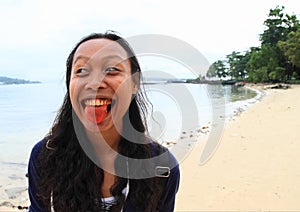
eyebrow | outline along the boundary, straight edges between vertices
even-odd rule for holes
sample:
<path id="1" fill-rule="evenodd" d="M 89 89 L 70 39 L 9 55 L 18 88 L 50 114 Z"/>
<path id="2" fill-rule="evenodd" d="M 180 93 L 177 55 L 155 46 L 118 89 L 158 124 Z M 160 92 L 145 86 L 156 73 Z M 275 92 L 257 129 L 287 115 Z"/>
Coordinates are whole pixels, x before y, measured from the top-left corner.
<path id="1" fill-rule="evenodd" d="M 106 55 L 108 56 L 104 56 L 104 57 L 100 59 L 107 59 L 105 60 L 110 59 L 116 59 L 120 60 L 119 62 L 125 61 L 125 60 L 129 58 L 122 58 L 121 56 L 117 55 Z M 76 57 L 73 63 L 74 65 L 78 60 L 82 60 L 80 59 L 87 61 L 91 59 L 90 57 L 87 57 L 83 55 L 78 55 L 80 56 Z"/>
<path id="2" fill-rule="evenodd" d="M 78 56 L 78 58 L 77 56 L 73 62 L 74 65 L 78 60 L 83 60 L 87 61 L 91 58 L 81 55 Z"/>

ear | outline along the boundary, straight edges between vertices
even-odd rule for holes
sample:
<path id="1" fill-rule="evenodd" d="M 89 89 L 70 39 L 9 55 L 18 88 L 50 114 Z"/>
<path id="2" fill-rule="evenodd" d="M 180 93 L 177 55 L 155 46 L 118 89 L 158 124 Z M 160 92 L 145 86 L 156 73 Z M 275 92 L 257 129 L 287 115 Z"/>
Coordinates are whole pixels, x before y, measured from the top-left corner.
<path id="1" fill-rule="evenodd" d="M 136 84 L 134 84 L 133 89 L 133 94 L 136 94 L 138 91 L 138 87 L 140 87 Z"/>
<path id="2" fill-rule="evenodd" d="M 136 94 L 138 91 L 140 84 L 140 74 L 141 73 L 137 72 L 135 73 L 131 76 L 132 78 L 133 88 L 132 92 L 134 93 L 132 94 Z"/>

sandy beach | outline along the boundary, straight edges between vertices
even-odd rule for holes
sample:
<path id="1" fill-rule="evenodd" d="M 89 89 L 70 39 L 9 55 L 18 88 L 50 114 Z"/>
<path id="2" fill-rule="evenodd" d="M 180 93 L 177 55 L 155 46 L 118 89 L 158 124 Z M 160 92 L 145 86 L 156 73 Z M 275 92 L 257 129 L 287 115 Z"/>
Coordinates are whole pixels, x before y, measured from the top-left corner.
<path id="1" fill-rule="evenodd" d="M 267 94 L 259 101 L 253 104 L 244 112 L 233 117 L 225 126 L 219 146 L 211 159 L 204 164 L 200 165 L 200 157 L 208 135 L 202 134 L 197 137 L 198 141 L 189 155 L 181 163 L 181 183 L 177 198 L 175 211 L 300 211 L 300 135 L 298 131 L 300 127 L 300 97 L 300 85 L 293 85 L 291 89 L 270 89 L 263 91 Z M 24 175 L 25 169 L 19 173 L 15 172 L 8 173 L 4 169 L 2 176 L 0 173 L 0 211 L 21 211 L 11 206 L 28 205 L 27 180 Z"/>
<path id="2" fill-rule="evenodd" d="M 200 137 L 198 143 L 187 158 L 181 164 L 181 183 L 177 198 L 176 207 L 175 211 L 300 211 L 300 135 L 298 131 L 300 130 L 300 85 L 293 85 L 291 89 L 268 89 L 264 98 L 253 105 L 234 120 L 229 122 L 224 129 L 219 147 L 211 159 L 203 165 L 198 164 L 202 152 L 205 141 L 205 137 Z"/>

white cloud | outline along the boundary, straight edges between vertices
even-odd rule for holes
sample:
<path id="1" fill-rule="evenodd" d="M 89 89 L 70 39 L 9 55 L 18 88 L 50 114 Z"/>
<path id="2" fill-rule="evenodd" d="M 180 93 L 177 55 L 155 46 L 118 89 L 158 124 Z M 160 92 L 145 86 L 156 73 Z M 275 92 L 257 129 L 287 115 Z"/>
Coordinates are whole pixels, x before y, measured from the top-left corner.
<path id="1" fill-rule="evenodd" d="M 177 1 L 173 0 L 144 0 L 112 1 L 86 0 L 87 1 L 67 0 L 63 1 L 59 0 L 25 0 L 21 1 L 13 0 L 1 0 L 0 4 L 1 8 L 0 31 L 1 35 L 0 44 L 0 66 L 16 73 L 23 68 L 22 64 L 36 64 L 36 71 L 40 64 L 35 61 L 40 60 L 49 63 L 46 75 L 51 70 L 56 71 L 57 67 L 63 67 L 66 55 L 81 37 L 92 32 L 101 32 L 111 29 L 116 30 L 126 37 L 141 34 L 153 33 L 173 36 L 189 43 L 195 47 L 206 56 L 208 60 L 212 62 L 234 51 L 243 51 L 250 47 L 259 45 L 258 35 L 264 31 L 263 21 L 267 18 L 269 10 L 277 5 L 285 5 L 287 13 L 299 15 L 300 11 L 300 5 L 298 0 L 251 0 L 246 1 L 234 0 L 221 1 L 217 0 L 204 1 L 194 0 Z M 17 52 L 28 52 L 22 56 L 22 62 L 17 62 Z M 16 56 L 3 59 L 3 55 L 12 55 L 16 51 Z M 8 67 L 4 60 L 16 62 Z M 0 74 L 4 73 L 2 68 Z"/>

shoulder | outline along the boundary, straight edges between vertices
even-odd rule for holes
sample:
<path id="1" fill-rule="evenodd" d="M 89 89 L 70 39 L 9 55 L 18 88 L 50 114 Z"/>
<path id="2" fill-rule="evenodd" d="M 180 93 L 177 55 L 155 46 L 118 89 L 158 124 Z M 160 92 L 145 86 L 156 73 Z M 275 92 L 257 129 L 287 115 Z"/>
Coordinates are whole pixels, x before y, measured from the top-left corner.
<path id="1" fill-rule="evenodd" d="M 178 192 L 180 180 L 180 173 L 179 166 L 178 162 L 172 153 L 166 148 L 154 142 L 151 145 L 152 151 L 156 153 L 156 156 L 163 155 L 165 156 L 161 158 L 163 159 L 158 160 L 158 165 L 163 164 L 163 167 L 164 166 L 168 166 L 170 170 L 169 175 L 167 178 L 163 177 L 160 177 L 162 183 L 163 181 L 164 184 L 164 189 L 163 194 L 160 199 L 160 202 L 158 211 L 174 211 L 174 209 L 176 194 Z M 167 160 L 167 165 L 164 165 L 166 162 Z"/>
<path id="2" fill-rule="evenodd" d="M 31 151 L 30 158 L 31 159 L 36 158 L 42 150 L 43 148 L 44 143 L 45 145 L 45 139 L 42 140 L 36 143 L 33 147 Z"/>
<path id="3" fill-rule="evenodd" d="M 169 159 L 171 163 L 171 165 L 176 165 L 174 166 L 178 165 L 178 163 L 175 157 L 168 148 L 165 147 L 156 142 L 155 143 L 154 141 L 149 143 L 152 154 L 154 157 L 159 156 L 165 153 L 168 153 Z"/>
<path id="4" fill-rule="evenodd" d="M 45 143 L 45 139 L 43 139 L 41 140 L 34 145 L 32 149 L 31 154 L 36 154 L 41 151 L 43 146 Z"/>
<path id="5" fill-rule="evenodd" d="M 44 144 L 44 140 L 40 141 L 34 145 L 31 151 L 28 167 L 28 192 L 30 200 L 30 206 L 29 211 L 45 211 L 45 207 L 42 202 L 39 198 L 38 196 L 39 190 L 39 183 L 42 178 L 41 172 L 42 168 L 43 167 L 39 156 L 42 151 Z"/>
<path id="6" fill-rule="evenodd" d="M 150 148 L 152 152 L 153 156 L 158 158 L 156 161 L 156 165 L 158 165 L 162 164 L 162 166 L 168 166 L 170 169 L 170 178 L 174 178 L 179 180 L 180 173 L 179 169 L 179 165 L 177 160 L 170 150 L 156 142 L 151 142 L 150 144 Z"/>
<path id="7" fill-rule="evenodd" d="M 45 139 L 44 139 L 40 141 L 35 144 L 32 149 L 30 154 L 29 163 L 29 173 L 30 171 L 30 170 L 34 169 L 34 170 L 40 167 L 41 165 L 40 159 L 39 157 L 43 150 L 43 148 L 45 144 Z"/>

